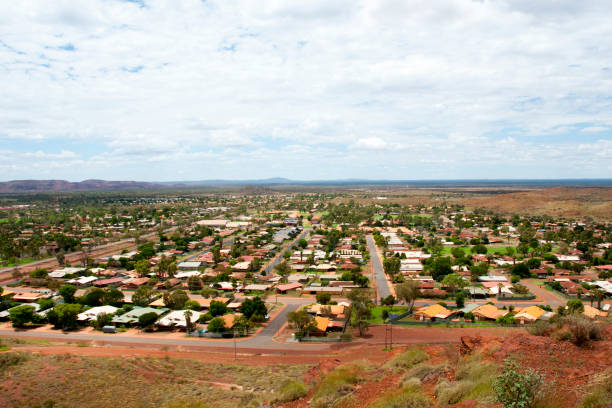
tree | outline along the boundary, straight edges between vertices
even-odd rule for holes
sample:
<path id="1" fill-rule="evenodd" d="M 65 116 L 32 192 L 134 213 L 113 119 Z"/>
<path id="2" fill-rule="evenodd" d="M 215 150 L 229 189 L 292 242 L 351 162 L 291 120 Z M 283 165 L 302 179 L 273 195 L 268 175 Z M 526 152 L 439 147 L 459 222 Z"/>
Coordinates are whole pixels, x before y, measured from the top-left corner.
<path id="1" fill-rule="evenodd" d="M 358 328 L 360 336 L 363 336 L 368 329 L 370 324 L 368 320 L 371 316 L 372 302 L 367 294 L 363 291 L 353 289 L 347 296 L 351 303 L 351 312 L 353 319 L 351 323 L 353 326 Z"/>
<path id="2" fill-rule="evenodd" d="M 385 258 L 383 262 L 384 273 L 390 276 L 393 276 L 398 273 L 399 273 L 401 264 L 401 260 L 397 257 L 391 257 L 389 258 Z"/>
<path id="3" fill-rule="evenodd" d="M 224 315 L 227 311 L 227 305 L 222 302 L 214 300 L 213 299 L 210 303 L 209 311 L 213 317 L 220 316 Z"/>
<path id="4" fill-rule="evenodd" d="M 247 299 L 241 304 L 240 310 L 244 316 L 248 319 L 255 315 L 259 315 L 263 318 L 267 313 L 267 309 L 264 302 L 258 297 L 251 299 Z"/>
<path id="5" fill-rule="evenodd" d="M 241 315 L 240 316 L 236 316 L 234 319 L 233 326 L 233 330 L 238 333 L 242 335 L 247 335 L 248 331 L 251 326 L 251 324 L 248 319 L 247 320 L 245 316 Z"/>
<path id="6" fill-rule="evenodd" d="M 467 282 L 463 278 L 462 276 L 456 273 L 445 275 L 442 281 L 442 285 L 449 288 L 453 294 L 458 288 L 462 288 L 467 286 Z"/>
<path id="7" fill-rule="evenodd" d="M 28 323 L 33 322 L 35 309 L 32 305 L 22 305 L 12 308 L 9 312 L 9 316 L 13 326 L 16 327 L 24 327 Z"/>
<path id="8" fill-rule="evenodd" d="M 59 291 L 60 297 L 61 295 L 65 303 L 73 303 L 75 300 L 74 295 L 77 289 L 74 285 L 62 285 L 64 286 L 60 287 Z"/>
<path id="9" fill-rule="evenodd" d="M 584 311 L 584 307 L 583 302 L 579 299 L 572 299 L 567 302 L 567 310 L 568 314 L 572 314 L 583 313 Z"/>
<path id="10" fill-rule="evenodd" d="M 447 275 L 453 272 L 451 266 L 451 257 L 440 257 L 435 259 L 431 267 L 432 277 L 437 281 L 441 281 L 445 275 Z"/>
<path id="11" fill-rule="evenodd" d="M 102 312 L 97 315 L 95 320 L 93 321 L 93 325 L 96 330 L 100 330 L 105 326 L 110 324 L 112 320 L 112 315 Z"/>
<path id="12" fill-rule="evenodd" d="M 119 289 L 115 288 L 110 288 L 105 291 L 101 301 L 105 305 L 119 306 L 123 303 L 124 297 L 123 293 Z"/>
<path id="13" fill-rule="evenodd" d="M 527 264 L 521 262 L 512 266 L 510 270 L 512 275 L 516 275 L 522 278 L 528 278 L 531 276 L 531 272 Z"/>
<path id="14" fill-rule="evenodd" d="M 294 325 L 296 329 L 296 337 L 302 337 L 307 334 L 316 327 L 314 319 L 304 308 L 300 310 L 288 313 L 288 321 Z"/>
<path id="15" fill-rule="evenodd" d="M 168 307 L 174 310 L 180 310 L 184 308 L 185 304 L 189 299 L 187 294 L 184 290 L 178 289 L 169 293 L 165 293 L 163 298 L 164 300 L 164 304 Z"/>
<path id="16" fill-rule="evenodd" d="M 72 330 L 77 328 L 77 318 L 78 314 L 82 312 L 83 306 L 80 304 L 60 304 L 53 309 L 56 317 L 55 326 L 56 328 L 60 328 L 65 331 Z"/>
<path id="17" fill-rule="evenodd" d="M 184 313 L 186 325 L 186 330 L 188 334 L 193 328 L 194 324 L 191 319 L 192 315 L 193 317 L 193 312 L 190 310 L 186 310 Z"/>
<path id="18" fill-rule="evenodd" d="M 398 299 L 403 299 L 409 306 L 409 311 L 412 311 L 413 306 L 415 301 L 420 295 L 419 282 L 414 280 L 408 280 L 401 284 L 396 286 L 396 295 Z"/>
<path id="19" fill-rule="evenodd" d="M 488 251 L 486 246 L 482 244 L 477 244 L 472 247 L 472 253 L 482 254 L 486 254 L 487 252 Z"/>
<path id="20" fill-rule="evenodd" d="M 196 291 L 201 290 L 203 286 L 201 278 L 198 276 L 190 276 L 188 279 L 188 287 L 190 291 Z"/>
<path id="21" fill-rule="evenodd" d="M 459 247 L 452 247 L 451 250 L 451 254 L 452 254 L 454 258 L 461 258 L 465 256 L 465 253 L 463 249 Z"/>
<path id="22" fill-rule="evenodd" d="M 331 298 L 331 294 L 323 292 L 320 292 L 316 294 L 316 299 L 317 303 L 319 303 L 323 305 L 327 305 L 330 302 Z"/>
<path id="23" fill-rule="evenodd" d="M 139 275 L 140 277 L 150 274 L 151 264 L 147 259 L 143 259 L 138 261 L 134 264 L 134 268 Z"/>
<path id="24" fill-rule="evenodd" d="M 93 307 L 102 305 L 102 300 L 105 294 L 104 290 L 100 288 L 92 288 L 88 289 L 84 295 L 78 299 L 78 302 L 84 305 L 93 306 Z"/>
<path id="25" fill-rule="evenodd" d="M 29 276 L 33 278 L 37 278 L 42 279 L 46 278 L 48 274 L 47 271 L 47 269 L 41 268 L 36 268 L 34 271 L 30 272 Z"/>
<path id="26" fill-rule="evenodd" d="M 465 293 L 464 291 L 459 291 L 456 295 L 455 297 L 455 301 L 457 308 L 463 308 L 465 305 Z"/>
<path id="27" fill-rule="evenodd" d="M 200 305 L 197 301 L 191 300 L 187 300 L 189 301 L 185 302 L 184 309 L 198 311 L 201 309 Z"/>
<path id="28" fill-rule="evenodd" d="M 145 286 L 141 286 L 137 288 L 132 297 L 132 303 L 136 306 L 146 307 L 155 299 L 156 295 L 154 291 L 149 287 Z"/>
<path id="29" fill-rule="evenodd" d="M 223 319 L 219 317 L 214 317 L 216 318 L 211 319 L 209 323 L 208 324 L 208 331 L 214 333 L 219 333 L 224 332 L 226 328 L 224 319 Z"/>
<path id="30" fill-rule="evenodd" d="M 142 314 L 138 319 L 138 325 L 143 329 L 146 331 L 150 330 L 150 329 L 154 324 L 157 321 L 158 317 L 157 313 L 153 312 L 147 312 L 149 313 Z"/>
<path id="31" fill-rule="evenodd" d="M 278 264 L 274 267 L 275 270 L 279 275 L 284 276 L 288 275 L 291 271 L 291 268 L 287 261 L 283 261 Z"/>
<path id="32" fill-rule="evenodd" d="M 308 246 L 308 242 L 304 239 L 303 238 L 299 240 L 297 244 L 299 248 L 300 247 L 302 249 L 306 248 Z"/>
<path id="33" fill-rule="evenodd" d="M 470 266 L 469 270 L 470 270 L 471 281 L 474 282 L 478 281 L 478 277 L 481 276 L 488 274 L 489 264 L 485 262 L 478 263 L 480 264 Z"/>
<path id="34" fill-rule="evenodd" d="M 601 301 L 605 298 L 606 294 L 606 293 L 603 289 L 595 288 L 591 290 L 591 294 L 593 298 L 597 300 L 597 308 L 601 310 Z"/>

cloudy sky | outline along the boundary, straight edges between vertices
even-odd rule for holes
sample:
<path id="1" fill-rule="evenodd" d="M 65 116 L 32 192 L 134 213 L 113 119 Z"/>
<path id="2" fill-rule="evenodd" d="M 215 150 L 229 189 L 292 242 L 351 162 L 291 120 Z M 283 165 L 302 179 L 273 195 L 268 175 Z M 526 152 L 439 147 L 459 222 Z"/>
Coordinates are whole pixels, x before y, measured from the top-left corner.
<path id="1" fill-rule="evenodd" d="M 153 181 L 284 177 L 296 179 L 334 179 L 589 178 L 612 177 L 612 3 L 608 0 L 307 0 L 206 0 L 80 0 L 0 1 L 0 179 L 66 179 L 75 181 L 92 178 Z"/>

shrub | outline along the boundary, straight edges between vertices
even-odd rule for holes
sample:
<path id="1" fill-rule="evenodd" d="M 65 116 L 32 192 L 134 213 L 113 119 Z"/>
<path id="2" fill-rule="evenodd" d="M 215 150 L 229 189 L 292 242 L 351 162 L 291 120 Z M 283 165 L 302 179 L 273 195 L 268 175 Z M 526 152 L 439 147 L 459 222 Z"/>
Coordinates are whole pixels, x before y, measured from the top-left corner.
<path id="1" fill-rule="evenodd" d="M 138 325 L 142 328 L 146 328 L 144 329 L 151 327 L 157 320 L 159 316 L 154 312 L 148 312 L 150 313 L 145 313 L 138 317 Z"/>
<path id="2" fill-rule="evenodd" d="M 311 404 L 311 408 L 323 408 L 331 406 L 335 401 L 349 393 L 353 390 L 353 386 L 360 381 L 359 373 L 363 371 L 363 367 L 358 364 L 354 363 L 353 364 L 343 365 L 338 367 L 329 373 L 320 383 L 317 390 L 313 396 Z"/>
<path id="3" fill-rule="evenodd" d="M 396 369 L 396 368 L 403 369 L 409 368 L 417 364 L 429 359 L 429 355 L 420 348 L 412 348 L 402 353 L 397 355 L 392 359 L 385 363 L 384 367 Z"/>
<path id="4" fill-rule="evenodd" d="M 415 378 L 421 381 L 424 381 L 432 377 L 442 374 L 447 368 L 447 364 L 431 365 L 423 363 L 413 367 L 407 371 L 404 377 L 406 381 Z"/>
<path id="5" fill-rule="evenodd" d="M 374 401 L 371 405 L 374 408 L 424 408 L 429 406 L 433 403 L 430 398 L 420 392 L 418 387 L 405 387 L 399 394 L 394 391 L 386 394 Z"/>
<path id="6" fill-rule="evenodd" d="M 584 317 L 575 315 L 564 317 L 564 321 L 568 328 L 571 335 L 570 339 L 576 346 L 582 346 L 590 340 L 601 340 L 602 337 L 601 330 L 595 323 Z"/>
<path id="7" fill-rule="evenodd" d="M 527 327 L 527 331 L 531 334 L 537 336 L 545 336 L 549 333 L 550 329 L 550 325 L 548 322 L 544 321 L 537 321 L 537 322 Z"/>
<path id="8" fill-rule="evenodd" d="M 504 408 L 528 408 L 533 407 L 541 394 L 540 390 L 543 384 L 543 376 L 531 369 L 523 369 L 515 362 L 511 360 L 506 360 L 503 372 L 494 379 L 494 389 L 496 393 L 498 401 L 502 403 Z"/>
<path id="9" fill-rule="evenodd" d="M 296 400 L 301 398 L 307 395 L 308 391 L 304 384 L 300 382 L 296 381 L 289 381 L 283 386 L 279 392 L 279 395 L 277 399 L 280 402 L 288 402 Z"/>
<path id="10" fill-rule="evenodd" d="M 214 317 L 216 318 L 211 319 L 209 323 L 208 324 L 208 331 L 214 333 L 220 333 L 224 331 L 226 327 L 225 326 L 225 322 L 222 318 L 218 317 Z"/>
<path id="11" fill-rule="evenodd" d="M 463 400 L 469 393 L 473 387 L 472 383 L 468 381 L 450 382 L 448 380 L 442 379 L 436 386 L 434 390 L 438 404 L 455 404 Z"/>
<path id="12" fill-rule="evenodd" d="M 601 374 L 592 381 L 589 387 L 589 391 L 583 398 L 580 403 L 580 408 L 602 408 L 608 406 L 612 401 L 612 370 L 609 369 L 608 371 Z"/>
<path id="13" fill-rule="evenodd" d="M 0 373 L 1 373 L 10 367 L 20 364 L 26 361 L 29 357 L 27 354 L 15 352 L 8 352 L 4 353 L 0 353 Z"/>

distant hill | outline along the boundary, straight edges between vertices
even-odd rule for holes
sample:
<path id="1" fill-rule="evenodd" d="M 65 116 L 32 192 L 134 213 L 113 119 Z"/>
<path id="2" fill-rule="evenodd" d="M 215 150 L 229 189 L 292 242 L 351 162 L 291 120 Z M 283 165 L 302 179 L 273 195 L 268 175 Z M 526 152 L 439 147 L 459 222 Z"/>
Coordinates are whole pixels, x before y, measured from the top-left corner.
<path id="1" fill-rule="evenodd" d="M 79 182 L 71 182 L 64 180 L 14 180 L 16 181 L 0 182 L 0 193 L 37 192 L 48 192 L 61 191 L 65 192 L 72 191 L 109 191 L 139 189 L 151 189 L 168 187 L 161 184 L 145 182 L 129 181 L 86 180 Z"/>
<path id="2" fill-rule="evenodd" d="M 218 179 L 210 180 L 188 181 L 153 182 L 90 180 L 78 182 L 71 182 L 64 180 L 20 180 L 0 182 L 0 193 L 39 192 L 103 191 L 173 189 L 207 187 L 219 188 L 227 187 L 262 186 L 336 186 L 340 187 L 353 186 L 397 186 L 419 188 L 432 188 L 449 190 L 470 188 L 475 192 L 488 189 L 490 193 L 498 193 L 503 191 L 490 190 L 494 187 L 514 187 L 521 186 L 530 189 L 550 188 L 559 186 L 570 187 L 612 187 L 612 179 L 541 180 L 377 180 L 355 179 L 319 180 L 294 180 L 278 177 L 273 178 L 242 180 L 224 180 Z"/>

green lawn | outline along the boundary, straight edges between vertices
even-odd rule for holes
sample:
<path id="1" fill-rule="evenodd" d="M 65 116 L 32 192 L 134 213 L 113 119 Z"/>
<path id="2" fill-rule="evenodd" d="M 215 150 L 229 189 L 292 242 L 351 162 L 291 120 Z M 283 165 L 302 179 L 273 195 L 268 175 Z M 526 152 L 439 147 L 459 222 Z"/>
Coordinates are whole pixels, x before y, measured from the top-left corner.
<path id="1" fill-rule="evenodd" d="M 3 264 L 4 260 L 0 259 L 0 265 L 2 265 L 4 267 L 10 267 L 22 265 L 30 263 L 35 261 L 35 259 L 33 258 L 20 258 L 22 259 L 18 259 L 16 263 L 11 263 Z"/>
<path id="2" fill-rule="evenodd" d="M 516 248 L 512 246 L 487 246 L 487 253 L 489 254 L 493 254 L 496 252 L 501 252 L 504 256 L 506 253 L 506 248 L 511 247 Z M 452 247 L 444 247 L 441 253 L 443 255 L 447 255 L 451 254 L 451 248 L 454 248 Z M 467 246 L 469 247 L 461 247 L 464 251 L 467 254 L 471 253 L 471 246 Z"/>
<path id="3" fill-rule="evenodd" d="M 382 316 L 382 311 L 386 309 L 389 313 L 400 314 L 406 312 L 409 308 L 405 306 L 392 306 L 394 307 L 386 306 L 376 306 L 372 308 L 372 316 L 370 320 L 369 320 L 371 324 L 380 324 L 384 323 Z"/>

